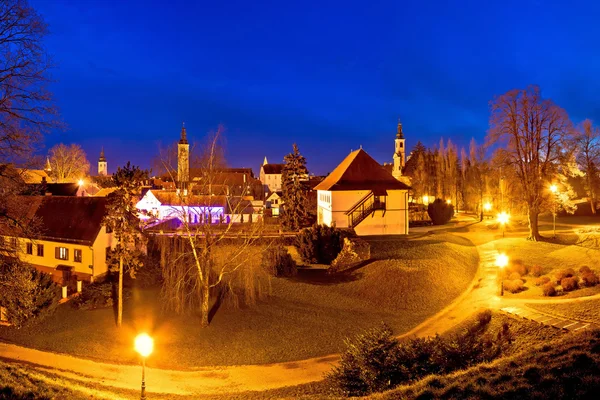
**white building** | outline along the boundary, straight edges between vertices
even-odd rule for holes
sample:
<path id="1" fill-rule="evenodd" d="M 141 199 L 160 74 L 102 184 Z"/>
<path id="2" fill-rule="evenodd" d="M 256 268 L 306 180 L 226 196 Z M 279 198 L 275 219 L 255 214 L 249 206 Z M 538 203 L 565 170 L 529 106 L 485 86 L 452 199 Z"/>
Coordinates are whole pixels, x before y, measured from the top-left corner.
<path id="1" fill-rule="evenodd" d="M 263 165 L 261 166 L 259 178 L 263 186 L 264 193 L 271 192 L 277 192 L 282 190 L 282 171 L 285 164 L 269 164 L 266 156 L 264 159 Z"/>
<path id="2" fill-rule="evenodd" d="M 362 235 L 408 234 L 408 192 L 410 187 L 397 179 L 364 151 L 360 149 L 351 153 L 320 183 L 315 188 L 317 192 L 317 203 L 318 223 L 330 226 L 334 225 L 339 228 L 354 228 L 357 234 Z"/>

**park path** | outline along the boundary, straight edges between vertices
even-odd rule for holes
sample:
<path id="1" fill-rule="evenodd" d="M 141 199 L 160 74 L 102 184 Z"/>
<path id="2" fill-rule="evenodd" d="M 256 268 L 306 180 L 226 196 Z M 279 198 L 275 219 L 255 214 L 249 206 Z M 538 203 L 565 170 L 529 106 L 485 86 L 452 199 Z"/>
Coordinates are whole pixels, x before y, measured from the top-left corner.
<path id="1" fill-rule="evenodd" d="M 339 359 L 339 355 L 335 354 L 298 361 L 261 365 L 209 367 L 199 368 L 192 371 L 182 371 L 146 368 L 147 392 L 165 395 L 172 394 L 194 396 L 205 394 L 230 394 L 248 391 L 260 391 L 302 384 L 321 380 L 324 376 Z M 457 234 L 471 239 L 476 245 L 480 258 L 479 268 L 469 288 L 443 310 L 400 337 L 423 337 L 445 332 L 466 319 L 474 312 L 483 308 L 499 309 L 509 307 L 518 307 L 533 302 L 553 303 L 579 301 L 583 299 L 553 299 L 545 300 L 509 299 L 498 296 L 498 288 L 496 279 L 497 269 L 494 262 L 498 252 L 496 248 L 498 241 L 489 230 L 471 230 Z M 76 382 L 102 385 L 108 390 L 112 387 L 122 389 L 138 390 L 140 383 L 140 366 L 110 364 L 27 348 L 0 342 L 0 357 L 6 361 L 12 361 L 31 365 L 41 371 L 48 372 Z M 465 220 L 461 225 L 465 225 L 474 223 Z M 585 299 L 600 298 L 600 294 Z"/>

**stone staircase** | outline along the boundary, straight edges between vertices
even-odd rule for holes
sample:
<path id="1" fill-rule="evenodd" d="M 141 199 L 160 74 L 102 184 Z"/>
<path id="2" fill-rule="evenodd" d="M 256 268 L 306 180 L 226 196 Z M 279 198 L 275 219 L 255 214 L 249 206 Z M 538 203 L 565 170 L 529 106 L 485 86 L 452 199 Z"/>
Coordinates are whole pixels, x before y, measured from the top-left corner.
<path id="1" fill-rule="evenodd" d="M 546 325 L 565 330 L 574 332 L 584 330 L 598 328 L 597 325 L 591 323 L 560 317 L 556 317 L 538 312 L 527 308 L 515 307 L 506 307 L 501 309 L 501 311 L 540 323 Z"/>

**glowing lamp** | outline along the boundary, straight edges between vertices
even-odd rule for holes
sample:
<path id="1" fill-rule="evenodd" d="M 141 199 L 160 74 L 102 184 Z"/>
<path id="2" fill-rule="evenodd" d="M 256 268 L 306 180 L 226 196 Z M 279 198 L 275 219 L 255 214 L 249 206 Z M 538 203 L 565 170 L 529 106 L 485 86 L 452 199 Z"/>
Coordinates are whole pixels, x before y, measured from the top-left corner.
<path id="1" fill-rule="evenodd" d="M 140 333 L 135 339 L 135 349 L 142 357 L 146 358 L 152 353 L 154 341 L 149 335 L 145 333 Z"/>
<path id="2" fill-rule="evenodd" d="M 484 204 L 484 210 L 489 212 L 491 210 L 492 206 L 492 204 L 488 202 Z"/>
<path id="3" fill-rule="evenodd" d="M 508 256 L 504 253 L 501 253 L 497 255 L 495 263 L 499 268 L 503 268 L 507 266 L 509 262 L 509 260 Z"/>
<path id="4" fill-rule="evenodd" d="M 499 223 L 503 225 L 507 224 L 510 218 L 510 215 L 505 212 L 502 212 L 498 214 L 497 218 Z"/>
<path id="5" fill-rule="evenodd" d="M 557 186 L 553 184 L 554 185 L 549 186 L 551 187 L 549 188 L 552 193 L 556 193 L 558 190 Z"/>
<path id="6" fill-rule="evenodd" d="M 446 202 L 447 204 L 451 204 L 451 200 L 449 199 L 447 199 Z"/>
<path id="7" fill-rule="evenodd" d="M 81 179 L 78 181 L 78 185 L 81 186 L 83 186 L 85 182 L 83 181 L 85 180 Z"/>

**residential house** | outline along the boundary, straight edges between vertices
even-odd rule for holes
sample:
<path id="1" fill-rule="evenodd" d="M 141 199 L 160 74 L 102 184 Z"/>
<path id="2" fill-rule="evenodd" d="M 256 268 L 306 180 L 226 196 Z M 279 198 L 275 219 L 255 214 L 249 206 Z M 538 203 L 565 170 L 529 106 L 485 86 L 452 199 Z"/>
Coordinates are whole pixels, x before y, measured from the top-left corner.
<path id="1" fill-rule="evenodd" d="M 363 150 L 361 149 L 352 152 L 335 168 L 333 172 L 315 187 L 317 194 L 317 219 L 319 223 L 340 228 L 353 228 L 358 235 L 408 234 L 408 192 L 411 188 L 396 178 Z"/>
<path id="2" fill-rule="evenodd" d="M 269 164 L 266 157 L 265 158 L 263 164 L 261 166 L 259 178 L 263 186 L 264 193 L 273 192 L 277 192 L 282 190 L 282 171 L 285 164 Z"/>
<path id="3" fill-rule="evenodd" d="M 91 281 L 106 274 L 108 270 L 107 258 L 115 244 L 112 233 L 103 223 L 107 202 L 105 197 L 30 196 L 23 199 L 29 206 L 28 214 L 37 234 L 33 238 L 11 236 L 11 230 L 3 227 L 4 240 L 8 240 L 15 244 L 19 258 L 41 271 L 51 274 L 56 282 L 66 286 L 77 280 Z"/>

